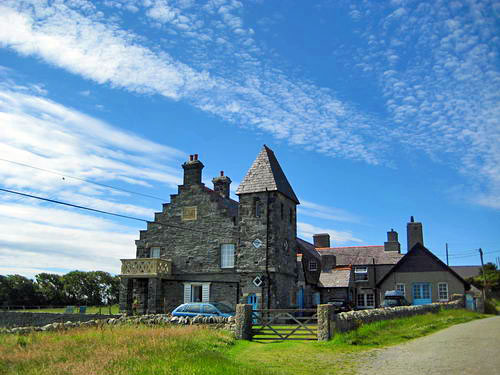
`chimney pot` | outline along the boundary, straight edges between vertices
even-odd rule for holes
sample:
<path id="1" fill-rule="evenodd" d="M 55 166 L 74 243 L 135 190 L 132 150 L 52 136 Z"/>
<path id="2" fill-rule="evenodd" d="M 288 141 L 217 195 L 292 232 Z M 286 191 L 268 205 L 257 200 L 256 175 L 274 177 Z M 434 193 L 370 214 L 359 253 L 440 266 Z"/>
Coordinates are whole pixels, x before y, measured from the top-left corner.
<path id="1" fill-rule="evenodd" d="M 194 154 L 194 160 L 198 160 L 198 154 Z"/>
<path id="2" fill-rule="evenodd" d="M 317 248 L 329 248 L 330 246 L 330 235 L 327 233 L 321 233 L 319 234 L 314 234 L 313 237 L 314 246 Z"/>
<path id="3" fill-rule="evenodd" d="M 224 176 L 224 171 L 220 171 L 220 175 L 221 177 Z"/>
<path id="4" fill-rule="evenodd" d="M 414 218 L 415 217 L 411 216 L 410 221 L 411 222 L 413 223 L 414 222 Z"/>
<path id="5" fill-rule="evenodd" d="M 189 157 L 189 161 L 193 161 L 193 155 L 190 155 Z"/>

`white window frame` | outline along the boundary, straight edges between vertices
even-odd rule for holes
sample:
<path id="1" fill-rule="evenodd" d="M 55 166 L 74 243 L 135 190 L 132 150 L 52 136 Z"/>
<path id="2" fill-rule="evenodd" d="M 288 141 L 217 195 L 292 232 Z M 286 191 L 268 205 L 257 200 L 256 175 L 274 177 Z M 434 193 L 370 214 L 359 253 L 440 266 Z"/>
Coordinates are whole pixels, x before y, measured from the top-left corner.
<path id="1" fill-rule="evenodd" d="M 356 299 L 356 306 L 359 308 L 367 309 L 370 308 L 375 308 L 375 295 L 373 291 L 372 292 L 360 293 L 357 294 Z M 373 303 L 372 305 L 368 305 L 368 295 L 371 295 L 373 299 Z M 362 296 L 363 304 L 359 304 L 359 297 Z"/>
<path id="2" fill-rule="evenodd" d="M 317 271 L 318 267 L 317 267 L 318 265 L 316 260 L 310 260 L 309 263 L 309 271 Z"/>
<path id="3" fill-rule="evenodd" d="M 150 258 L 160 258 L 160 255 L 161 251 L 160 247 L 151 247 L 150 250 L 150 255 L 149 253 Z"/>
<path id="4" fill-rule="evenodd" d="M 235 252 L 235 245 L 233 244 L 222 244 L 221 247 L 221 268 L 234 268 Z"/>
<path id="5" fill-rule="evenodd" d="M 395 290 L 397 291 L 401 291 L 403 292 L 403 296 L 407 297 L 406 296 L 406 288 L 404 283 L 396 283 Z M 402 286 L 402 288 L 398 288 L 400 287 Z"/>
<path id="6" fill-rule="evenodd" d="M 369 281 L 368 272 L 368 267 L 364 266 L 365 267 L 355 267 L 354 271 L 355 275 L 355 282 L 367 282 Z M 356 276 L 357 274 L 360 275 L 366 275 L 366 279 L 358 280 Z"/>
<path id="7" fill-rule="evenodd" d="M 445 302 L 449 301 L 449 292 L 448 283 L 446 282 L 439 282 L 438 285 L 438 300 L 441 302 Z M 442 286 L 446 286 L 445 287 L 446 298 L 442 298 L 442 292 L 441 288 Z"/>
<path id="8" fill-rule="evenodd" d="M 202 302 L 209 302 L 210 300 L 210 282 L 206 283 L 192 282 L 187 282 L 185 283 L 184 284 L 184 303 L 189 303 L 193 302 L 192 299 L 192 286 L 201 286 L 202 288 Z"/>

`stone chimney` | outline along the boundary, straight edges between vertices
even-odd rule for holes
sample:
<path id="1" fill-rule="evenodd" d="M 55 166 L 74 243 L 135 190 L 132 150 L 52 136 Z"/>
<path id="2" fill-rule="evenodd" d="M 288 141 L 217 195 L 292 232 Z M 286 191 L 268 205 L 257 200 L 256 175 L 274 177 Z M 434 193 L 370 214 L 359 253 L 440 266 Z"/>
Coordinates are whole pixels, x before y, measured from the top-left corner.
<path id="1" fill-rule="evenodd" d="M 321 233 L 319 234 L 314 234 L 313 237 L 314 246 L 317 248 L 329 248 L 330 246 L 330 235 L 327 233 Z"/>
<path id="2" fill-rule="evenodd" d="M 322 272 L 330 272 L 336 265 L 336 256 L 332 254 L 321 254 L 321 258 Z"/>
<path id="3" fill-rule="evenodd" d="M 392 231 L 387 232 L 387 242 L 384 242 L 384 250 L 387 251 L 396 251 L 400 254 L 400 244 L 398 241 L 398 233 L 392 229 L 390 230 Z"/>
<path id="4" fill-rule="evenodd" d="M 229 198 L 230 194 L 230 188 L 231 180 L 229 177 L 225 176 L 223 171 L 220 171 L 220 176 L 213 178 L 214 191 L 218 193 L 224 198 Z"/>
<path id="5" fill-rule="evenodd" d="M 198 184 L 198 185 L 202 184 L 202 170 L 205 166 L 198 159 L 198 154 L 190 155 L 189 160 L 182 165 L 184 171 L 184 175 L 183 186 L 189 186 Z"/>
<path id="6" fill-rule="evenodd" d="M 422 223 L 419 222 L 415 222 L 413 216 L 411 216 L 410 221 L 407 225 L 407 251 L 409 251 L 418 243 L 424 245 L 423 236 Z"/>

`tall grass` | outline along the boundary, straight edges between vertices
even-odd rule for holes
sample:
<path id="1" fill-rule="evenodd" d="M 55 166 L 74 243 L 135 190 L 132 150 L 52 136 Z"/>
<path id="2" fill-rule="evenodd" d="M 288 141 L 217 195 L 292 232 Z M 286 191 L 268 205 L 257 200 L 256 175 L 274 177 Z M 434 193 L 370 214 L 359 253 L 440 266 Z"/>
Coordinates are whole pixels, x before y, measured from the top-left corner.
<path id="1" fill-rule="evenodd" d="M 37 333 L 26 336 L 0 335 L 0 374 L 49 375 L 131 374 L 135 375 L 164 374 L 265 374 L 257 368 L 238 363 L 225 355 L 226 349 L 233 344 L 234 340 L 229 333 L 194 326 L 158 328 L 144 327 L 104 327 L 80 329 L 63 332 Z"/>

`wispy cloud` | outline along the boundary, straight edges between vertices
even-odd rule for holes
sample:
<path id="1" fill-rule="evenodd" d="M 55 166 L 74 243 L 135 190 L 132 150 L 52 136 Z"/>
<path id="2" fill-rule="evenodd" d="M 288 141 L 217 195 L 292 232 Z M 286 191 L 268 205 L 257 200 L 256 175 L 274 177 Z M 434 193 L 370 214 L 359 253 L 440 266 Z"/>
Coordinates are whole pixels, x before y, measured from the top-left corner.
<path id="1" fill-rule="evenodd" d="M 360 67 L 379 82 L 393 124 L 392 137 L 397 138 L 409 147 L 427 151 L 435 160 L 450 164 L 475 181 L 472 201 L 489 207 L 500 208 L 497 198 L 500 194 L 500 122 L 500 73 L 498 67 L 498 23 L 494 16 L 496 4 L 492 1 L 473 1 L 466 2 L 421 1 L 417 3 L 399 2 L 379 2 L 353 6 L 364 22 L 359 22 L 359 31 L 365 40 L 365 47 L 352 52 L 363 62 Z"/>
<path id="2" fill-rule="evenodd" d="M 312 241 L 313 235 L 320 233 L 326 233 L 330 234 L 330 239 L 332 244 L 342 244 L 350 242 L 360 243 L 364 241 L 356 237 L 349 231 L 341 231 L 329 228 L 325 228 L 302 222 L 297 222 L 297 235 L 305 239 L 305 240 Z"/>
<path id="3" fill-rule="evenodd" d="M 0 177 L 3 187 L 102 210 L 151 220 L 158 201 L 144 203 L 144 199 L 137 198 L 126 192 L 111 190 L 104 187 L 61 175 L 75 176 L 105 184 L 117 184 L 130 190 L 145 189 L 154 185 L 173 189 L 182 182 L 178 165 L 185 154 L 176 149 L 153 142 L 134 134 L 122 131 L 105 122 L 64 106 L 40 95 L 40 91 L 32 87 L 21 87 L 11 81 L 0 86 L 0 120 L 1 124 L 0 151 Z M 118 221 L 101 218 L 80 212 L 67 210 L 31 199 L 0 193 L 0 273 L 35 273 L 58 269 L 62 272 L 77 268 L 86 270 L 99 269 L 115 273 L 119 273 L 119 258 L 134 257 L 134 241 L 145 224 L 133 222 L 124 226 Z M 31 265 L 36 258 L 36 267 Z"/>
<path id="4" fill-rule="evenodd" d="M 322 205 L 308 201 L 301 200 L 301 204 L 298 209 L 299 214 L 306 216 L 314 217 L 326 220 L 336 221 L 338 222 L 359 223 L 360 219 L 358 216 L 351 213 L 346 210 L 328 206 Z"/>
<path id="5" fill-rule="evenodd" d="M 270 133 L 277 138 L 320 152 L 378 164 L 380 144 L 373 139 L 378 132 L 378 122 L 369 115 L 358 110 L 351 104 L 338 100 L 332 92 L 305 81 L 293 80 L 280 70 L 262 63 L 255 55 L 258 50 L 252 38 L 253 30 L 245 28 L 241 17 L 233 14 L 241 9 L 242 4 L 234 1 L 208 2 L 200 8 L 203 14 L 190 12 L 195 6 L 188 2 L 177 2 L 178 6 L 174 8 L 167 1 L 136 2 L 138 8 L 145 4 L 145 15 L 169 30 L 186 36 L 199 43 L 210 43 L 213 39 L 208 30 L 227 30 L 222 34 L 215 33 L 216 40 L 226 39 L 224 57 L 235 56 L 237 71 L 229 71 L 232 62 L 204 67 L 196 62 L 196 56 L 189 61 L 193 67 L 173 57 L 166 45 L 163 49 L 153 48 L 154 42 L 131 31 L 124 30 L 112 21 L 106 21 L 92 3 L 81 1 L 77 4 L 50 6 L 36 2 L 32 7 L 23 6 L 30 2 L 7 1 L 1 6 L 0 21 L 11 26 L 0 31 L 0 43 L 22 54 L 38 56 L 49 63 L 98 82 L 141 93 L 158 94 L 173 100 L 185 100 L 194 106 L 231 122 Z M 208 27 L 203 27 L 208 22 L 203 15 L 214 15 Z"/>

